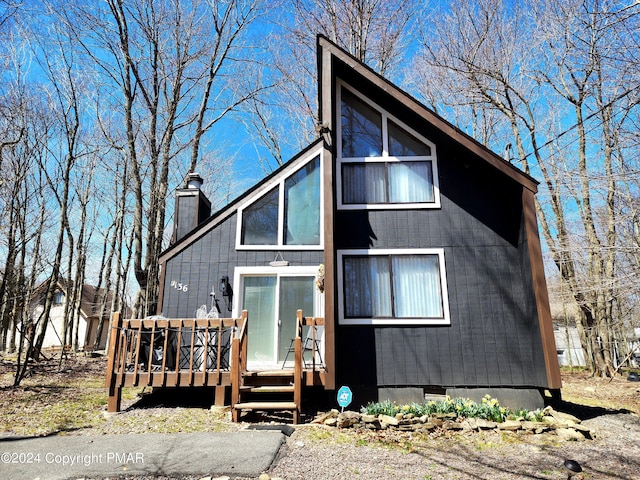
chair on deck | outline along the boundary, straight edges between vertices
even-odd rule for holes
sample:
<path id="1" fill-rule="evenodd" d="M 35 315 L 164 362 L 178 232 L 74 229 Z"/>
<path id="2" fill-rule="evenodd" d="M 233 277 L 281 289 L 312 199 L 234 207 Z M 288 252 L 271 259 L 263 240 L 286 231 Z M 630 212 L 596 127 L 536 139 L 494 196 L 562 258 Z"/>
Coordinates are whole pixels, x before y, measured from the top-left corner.
<path id="1" fill-rule="evenodd" d="M 180 369 L 190 369 L 191 357 L 193 351 L 193 370 L 209 370 L 217 367 L 218 353 L 220 354 L 220 368 L 223 370 L 230 370 L 230 354 L 233 331 L 233 327 L 227 327 L 222 329 L 197 327 L 193 335 L 193 345 L 191 344 L 192 338 L 192 332 L 190 328 L 184 328 L 182 332 L 180 350 Z M 207 346 L 205 353 L 205 341 Z"/>
<path id="2" fill-rule="evenodd" d="M 314 356 L 317 356 L 316 364 L 323 367 L 323 360 L 320 351 L 320 343 L 324 330 L 324 326 L 315 325 L 308 328 L 307 334 L 302 343 L 302 357 L 305 368 L 313 364 Z M 290 354 L 295 352 L 295 339 L 291 339 L 285 358 L 281 367 L 284 368 Z M 307 360 L 304 355 L 308 352 L 311 352 L 311 359 Z"/>

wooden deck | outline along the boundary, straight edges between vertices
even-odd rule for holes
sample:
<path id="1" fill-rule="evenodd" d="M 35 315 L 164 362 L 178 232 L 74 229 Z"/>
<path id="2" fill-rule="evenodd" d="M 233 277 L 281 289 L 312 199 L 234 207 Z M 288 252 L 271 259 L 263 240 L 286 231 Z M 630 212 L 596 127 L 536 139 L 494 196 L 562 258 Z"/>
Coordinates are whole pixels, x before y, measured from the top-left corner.
<path id="1" fill-rule="evenodd" d="M 165 387 L 214 387 L 216 405 L 224 405 L 229 390 L 234 421 L 238 421 L 243 410 L 260 410 L 279 409 L 292 410 L 295 424 L 299 419 L 303 386 L 324 385 L 324 365 L 317 363 L 315 352 L 307 362 L 303 359 L 303 326 L 315 327 L 324 325 L 324 318 L 305 318 L 298 310 L 296 336 L 293 340 L 294 352 L 294 368 L 273 372 L 253 372 L 247 369 L 247 336 L 248 312 L 244 310 L 239 318 L 175 319 L 121 319 L 118 313 L 114 313 L 112 319 L 112 331 L 109 345 L 106 384 L 109 391 L 107 412 L 120 412 L 122 388 L 136 386 Z M 291 395 L 290 399 L 266 402 L 252 400 L 261 393 Z M 288 376 L 287 385 L 278 385 L 277 377 Z"/>

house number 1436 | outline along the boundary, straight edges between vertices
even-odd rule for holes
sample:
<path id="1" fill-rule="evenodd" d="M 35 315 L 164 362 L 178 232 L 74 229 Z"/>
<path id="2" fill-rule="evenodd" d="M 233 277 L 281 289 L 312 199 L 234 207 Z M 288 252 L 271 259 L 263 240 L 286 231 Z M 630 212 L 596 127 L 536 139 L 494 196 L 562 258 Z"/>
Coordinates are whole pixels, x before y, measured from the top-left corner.
<path id="1" fill-rule="evenodd" d="M 170 286 L 178 290 L 179 291 L 184 291 L 184 292 L 188 291 L 188 285 L 183 283 L 172 280 L 170 284 Z"/>

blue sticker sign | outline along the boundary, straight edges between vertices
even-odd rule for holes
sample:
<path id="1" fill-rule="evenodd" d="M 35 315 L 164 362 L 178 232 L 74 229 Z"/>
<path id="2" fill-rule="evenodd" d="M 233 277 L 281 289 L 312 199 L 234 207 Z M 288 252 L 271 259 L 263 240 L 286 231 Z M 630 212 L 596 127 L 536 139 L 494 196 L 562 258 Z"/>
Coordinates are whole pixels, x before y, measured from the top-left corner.
<path id="1" fill-rule="evenodd" d="M 338 391 L 337 397 L 338 405 L 343 408 L 347 407 L 352 401 L 353 396 L 352 392 L 348 386 L 342 386 Z"/>

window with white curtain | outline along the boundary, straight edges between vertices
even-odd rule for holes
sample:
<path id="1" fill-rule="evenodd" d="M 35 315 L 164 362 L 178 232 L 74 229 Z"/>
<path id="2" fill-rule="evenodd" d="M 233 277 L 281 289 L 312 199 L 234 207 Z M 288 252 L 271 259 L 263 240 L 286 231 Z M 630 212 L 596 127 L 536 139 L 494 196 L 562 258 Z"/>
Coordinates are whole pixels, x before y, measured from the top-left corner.
<path id="1" fill-rule="evenodd" d="M 339 125 L 338 172 L 338 207 L 342 209 L 419 208 L 436 208 L 440 207 L 437 177 L 437 168 L 435 145 L 364 97 L 340 82 L 339 92 L 341 119 Z"/>
<path id="2" fill-rule="evenodd" d="M 343 271 L 338 279 L 339 292 L 340 322 L 344 324 L 449 324 L 449 313 L 443 249 L 373 249 L 371 250 L 343 250 L 338 252 L 338 259 Z"/>
<path id="3" fill-rule="evenodd" d="M 239 215 L 237 248 L 260 248 L 277 246 L 284 249 L 288 246 L 321 246 L 321 207 L 320 156 L 316 155 L 313 159 L 282 179 L 272 188 L 257 198 L 251 199 L 248 204 L 239 210 Z"/>

